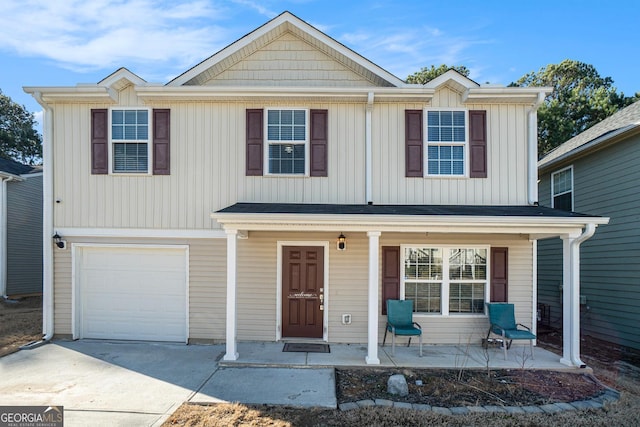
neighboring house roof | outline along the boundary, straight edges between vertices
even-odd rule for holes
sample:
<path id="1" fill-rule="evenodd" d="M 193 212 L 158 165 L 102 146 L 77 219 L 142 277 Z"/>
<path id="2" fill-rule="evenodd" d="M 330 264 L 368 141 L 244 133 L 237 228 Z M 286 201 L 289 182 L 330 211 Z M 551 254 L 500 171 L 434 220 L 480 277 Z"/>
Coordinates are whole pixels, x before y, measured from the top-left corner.
<path id="1" fill-rule="evenodd" d="M 34 173 L 41 172 L 41 168 L 37 166 L 25 165 L 10 159 L 0 158 L 0 174 L 7 174 L 17 176 L 21 175 Z"/>
<path id="2" fill-rule="evenodd" d="M 558 163 L 568 158 L 583 152 L 597 147 L 619 136 L 632 132 L 640 131 L 640 100 L 614 114 L 562 144 L 553 150 L 538 162 L 538 168 L 541 169 Z"/>
<path id="3" fill-rule="evenodd" d="M 315 204 L 267 203 L 237 203 L 226 208 L 217 211 L 217 213 L 281 214 L 308 214 L 365 215 L 406 215 L 429 216 L 495 216 L 553 218 L 590 218 L 594 216 L 548 208 L 541 206 L 485 206 L 463 205 L 387 205 Z"/>

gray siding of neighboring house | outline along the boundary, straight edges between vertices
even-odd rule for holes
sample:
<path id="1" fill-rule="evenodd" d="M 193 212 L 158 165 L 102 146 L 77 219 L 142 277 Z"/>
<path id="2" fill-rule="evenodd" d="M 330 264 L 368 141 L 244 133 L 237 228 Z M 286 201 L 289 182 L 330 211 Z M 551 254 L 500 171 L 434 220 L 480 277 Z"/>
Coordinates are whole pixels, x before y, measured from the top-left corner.
<path id="1" fill-rule="evenodd" d="M 36 175 L 19 182 L 8 182 L 7 188 L 7 295 L 12 296 L 42 292 L 42 273 L 43 269 L 42 248 L 42 175 Z"/>
<path id="2" fill-rule="evenodd" d="M 640 180 L 640 136 L 635 136 L 572 162 L 574 177 L 574 211 L 610 217 L 609 224 L 598 227 L 594 236 L 581 245 L 581 295 L 586 297 L 586 304 L 581 305 L 581 327 L 582 333 L 624 346 L 640 349 L 640 247 L 640 194 L 637 184 Z M 561 303 L 562 293 L 559 286 L 562 282 L 562 243 L 559 238 L 538 243 L 538 302 L 551 305 L 551 319 L 555 326 L 561 326 Z M 568 165 L 567 164 L 546 172 L 540 176 L 540 204 L 550 206 L 550 174 Z"/>

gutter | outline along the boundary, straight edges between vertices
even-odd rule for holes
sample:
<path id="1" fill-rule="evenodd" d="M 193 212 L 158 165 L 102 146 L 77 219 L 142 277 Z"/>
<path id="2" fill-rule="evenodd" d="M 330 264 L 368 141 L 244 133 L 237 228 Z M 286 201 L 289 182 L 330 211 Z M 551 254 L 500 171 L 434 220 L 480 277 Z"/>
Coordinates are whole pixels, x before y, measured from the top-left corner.
<path id="1" fill-rule="evenodd" d="M 537 126 L 537 110 L 544 101 L 546 94 L 545 92 L 539 92 L 538 97 L 536 101 L 528 112 L 528 186 L 528 201 L 529 205 L 538 205 L 538 184 L 537 151 L 538 147 Z"/>
<path id="2" fill-rule="evenodd" d="M 53 162 L 52 148 L 53 128 L 53 109 L 43 100 L 41 92 L 37 91 L 32 93 L 37 102 L 44 108 L 43 145 L 43 335 L 42 342 L 48 342 L 54 336 L 54 320 L 53 279 L 53 247 L 51 237 L 53 233 Z"/>

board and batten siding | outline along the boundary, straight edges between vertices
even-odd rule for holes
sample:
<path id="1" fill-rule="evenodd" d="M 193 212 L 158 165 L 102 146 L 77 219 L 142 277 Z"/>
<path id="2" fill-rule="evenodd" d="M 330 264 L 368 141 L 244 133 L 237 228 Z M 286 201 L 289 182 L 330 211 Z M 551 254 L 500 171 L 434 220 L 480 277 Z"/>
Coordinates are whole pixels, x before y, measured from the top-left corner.
<path id="1" fill-rule="evenodd" d="M 43 265 L 42 246 L 43 240 L 42 233 L 43 213 L 42 209 L 43 197 L 43 183 L 42 174 L 25 176 L 23 181 L 8 182 L 7 187 L 7 234 L 6 238 L 7 250 L 7 269 L 6 276 L 7 284 L 6 293 L 10 296 L 38 293 L 42 293 Z"/>
<path id="2" fill-rule="evenodd" d="M 470 110 L 487 110 L 487 159 L 488 177 L 479 179 L 463 178 L 410 178 L 405 177 L 404 109 L 421 109 L 426 106 L 422 104 L 374 104 L 372 125 L 373 147 L 373 186 L 374 202 L 382 204 L 452 204 L 475 205 L 510 205 L 527 204 L 527 122 L 527 106 L 514 104 L 499 105 L 469 104 L 462 104 L 460 94 L 446 87 L 436 92 L 431 107 L 438 108 L 464 108 Z"/>
<path id="3" fill-rule="evenodd" d="M 581 306 L 581 327 L 582 333 L 624 346 L 640 349 L 640 332 L 637 327 L 640 321 L 640 229 L 638 225 L 640 206 L 637 184 L 640 179 L 640 137 L 636 135 L 572 162 L 574 177 L 574 211 L 610 217 L 610 224 L 597 227 L 595 235 L 581 245 L 581 267 L 580 276 L 581 296 L 586 297 L 586 304 Z M 561 254 L 561 239 L 539 243 L 539 300 L 544 303 L 549 297 L 561 308 L 561 291 L 558 285 L 562 283 L 562 256 L 551 256 L 554 250 Z M 548 202 L 550 198 L 550 174 L 567 166 L 566 164 L 545 172 L 540 181 L 541 202 Z M 552 320 L 561 320 L 561 311 L 555 317 L 552 309 Z M 562 322 L 556 322 L 555 326 L 560 326 Z"/>

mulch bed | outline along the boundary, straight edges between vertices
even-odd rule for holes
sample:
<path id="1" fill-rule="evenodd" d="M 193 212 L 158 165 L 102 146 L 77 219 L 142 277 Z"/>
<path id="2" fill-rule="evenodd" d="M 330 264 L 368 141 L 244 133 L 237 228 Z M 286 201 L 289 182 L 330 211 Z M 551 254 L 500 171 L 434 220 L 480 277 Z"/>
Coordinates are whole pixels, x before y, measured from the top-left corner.
<path id="1" fill-rule="evenodd" d="M 606 389 L 590 375 L 576 373 L 534 370 L 494 370 L 488 371 L 474 370 L 394 369 L 360 368 L 358 369 L 338 369 L 336 373 L 338 402 L 342 403 L 370 399 L 386 399 L 400 402 L 417 403 L 446 407 L 496 405 L 503 406 L 526 406 L 582 400 L 602 393 Z M 404 397 L 387 394 L 387 379 L 394 374 L 405 374 L 409 388 L 409 395 Z M 422 381 L 422 385 L 416 385 L 416 380 Z"/>

